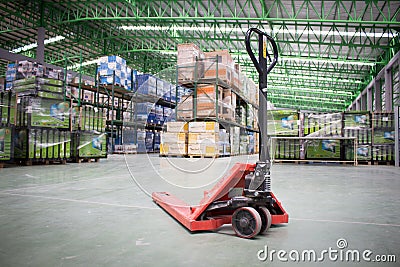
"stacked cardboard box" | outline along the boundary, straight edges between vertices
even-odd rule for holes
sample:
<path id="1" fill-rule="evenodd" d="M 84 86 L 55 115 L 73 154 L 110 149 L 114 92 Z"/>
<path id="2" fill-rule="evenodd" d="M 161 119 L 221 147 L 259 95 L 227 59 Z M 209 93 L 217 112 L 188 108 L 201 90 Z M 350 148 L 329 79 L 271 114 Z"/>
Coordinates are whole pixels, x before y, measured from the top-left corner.
<path id="1" fill-rule="evenodd" d="M 249 153 L 249 144 L 250 142 L 249 135 L 245 134 L 239 136 L 240 141 L 239 142 L 239 154 L 244 155 Z"/>
<path id="2" fill-rule="evenodd" d="M 239 90 L 242 88 L 243 84 L 243 82 L 241 78 L 245 75 L 242 74 L 242 72 L 241 68 L 239 64 L 235 63 L 234 66 L 233 72 L 232 73 L 232 77 L 231 86 L 235 89 Z"/>
<path id="3" fill-rule="evenodd" d="M 199 86 L 196 91 L 197 92 L 196 97 L 197 104 L 195 107 L 193 101 L 193 95 L 189 95 L 182 97 L 182 101 L 178 104 L 178 117 L 182 119 L 192 119 L 194 114 L 194 107 L 196 110 L 196 116 L 200 118 L 211 118 L 209 119 L 221 118 L 232 121 L 234 120 L 234 108 L 236 104 L 236 97 L 233 92 L 229 89 L 225 89 L 219 86 L 213 85 L 207 85 L 203 86 Z"/>
<path id="4" fill-rule="evenodd" d="M 0 125 L 5 126 L 15 125 L 16 116 L 17 102 L 16 94 L 10 91 L 6 91 L 8 92 L 0 92 Z"/>
<path id="5" fill-rule="evenodd" d="M 188 123 L 184 122 L 167 122 L 167 131 L 161 134 L 160 155 L 165 156 L 173 155 L 176 156 L 187 156 L 187 143 L 188 127 Z"/>
<path id="6" fill-rule="evenodd" d="M 97 70 L 101 84 L 111 85 L 112 84 L 120 86 L 125 88 L 126 90 L 131 91 L 133 87 L 132 84 L 132 70 L 126 64 L 126 60 L 118 56 L 113 55 L 111 56 L 106 56 L 99 58 L 99 62 L 97 66 Z"/>
<path id="7" fill-rule="evenodd" d="M 61 100 L 55 99 L 42 98 L 40 97 L 25 96 L 19 98 L 19 104 L 17 110 L 17 119 L 16 126 L 21 127 L 46 127 L 62 129 L 69 129 L 70 125 L 70 107 L 69 102 L 65 102 Z"/>
<path id="8" fill-rule="evenodd" d="M 41 64 L 33 61 L 24 60 L 22 61 L 11 62 L 7 65 L 6 76 L 6 86 L 5 90 L 13 90 L 15 85 L 15 81 L 22 80 L 26 79 L 45 78 L 53 79 L 62 81 L 64 77 L 63 69 L 54 69 L 50 67 L 45 67 Z"/>
<path id="9" fill-rule="evenodd" d="M 107 157 L 107 135 L 105 132 L 91 131 L 77 131 L 72 134 L 73 136 L 72 154 L 76 159 L 89 158 L 103 158 Z"/>
<path id="10" fill-rule="evenodd" d="M 235 119 L 236 99 L 236 94 L 230 89 L 223 89 L 223 95 L 222 106 L 223 108 L 221 116 L 224 119 L 230 121 L 234 121 Z"/>
<path id="11" fill-rule="evenodd" d="M 202 86 L 197 88 L 197 117 L 204 118 L 215 118 L 221 114 L 222 114 L 222 109 L 223 91 L 222 87 L 217 86 L 213 85 Z"/>
<path id="12" fill-rule="evenodd" d="M 229 132 L 224 129 L 220 129 L 219 132 L 219 139 L 218 143 L 219 155 L 224 156 L 230 156 L 231 154 L 231 150 L 230 141 Z"/>
<path id="13" fill-rule="evenodd" d="M 254 105 L 258 105 L 259 99 L 259 90 L 257 86 L 254 82 L 254 81 L 248 78 L 243 74 L 239 73 L 240 79 L 240 83 L 241 85 L 239 89 L 240 89 L 240 93 L 243 94 L 244 98 L 250 103 Z"/>
<path id="14" fill-rule="evenodd" d="M 204 75 L 204 65 L 203 61 L 205 57 L 204 53 L 200 49 L 197 45 L 190 43 L 186 44 L 179 44 L 177 48 L 178 53 L 177 58 L 178 76 L 178 80 L 181 82 L 189 81 L 193 81 L 203 77 Z"/>
<path id="15" fill-rule="evenodd" d="M 17 159 L 41 160 L 64 159 L 70 158 L 71 154 L 71 137 L 69 131 L 61 131 L 57 129 L 49 128 L 38 128 L 16 127 L 13 139 L 14 147 L 14 157 Z"/>
<path id="16" fill-rule="evenodd" d="M 12 143 L 12 139 L 13 133 L 12 132 L 13 128 L 9 126 L 8 127 L 4 126 L 0 126 L 0 162 L 3 161 L 7 161 L 11 160 L 13 153 L 12 149 L 13 149 Z"/>
<path id="17" fill-rule="evenodd" d="M 105 109 L 90 105 L 83 105 L 80 110 L 80 122 L 81 122 L 80 129 L 84 131 L 89 131 L 104 132 L 104 131 L 106 127 L 106 111 Z M 71 114 L 71 117 L 75 120 L 71 123 L 74 125 L 79 122 L 76 117 L 79 113 L 77 113 L 76 109 L 72 109 L 75 111 L 71 111 L 75 114 Z"/>
<path id="18" fill-rule="evenodd" d="M 204 52 L 206 58 L 205 65 L 204 78 L 218 78 L 225 82 L 232 87 L 233 80 L 234 62 L 228 50 L 219 50 L 221 51 Z"/>
<path id="19" fill-rule="evenodd" d="M 155 96 L 170 102 L 176 102 L 175 86 L 169 82 L 158 78 L 150 74 L 141 74 L 136 76 L 135 91 L 140 94 L 147 95 Z"/>
<path id="20" fill-rule="evenodd" d="M 13 83 L 12 91 L 18 93 L 18 96 L 37 96 L 43 98 L 60 99 L 64 99 L 64 92 L 63 81 L 57 79 L 51 78 L 45 78 L 32 76 L 26 78 L 15 80 Z"/>
<path id="21" fill-rule="evenodd" d="M 12 140 L 14 133 L 15 124 L 16 116 L 16 111 L 17 101 L 16 94 L 10 91 L 2 91 L 0 94 L 0 161 L 10 161 L 13 157 L 14 153 L 13 150 L 14 146 Z"/>
<path id="22" fill-rule="evenodd" d="M 185 95 L 181 97 L 181 101 L 179 103 L 177 107 L 177 116 L 178 120 L 189 120 L 193 118 L 193 111 L 194 113 L 193 106 L 193 95 Z"/>
<path id="23" fill-rule="evenodd" d="M 240 149 L 240 128 L 236 126 L 230 128 L 230 137 L 231 151 L 231 155 L 239 155 Z"/>
<path id="24" fill-rule="evenodd" d="M 219 138 L 219 123 L 211 121 L 204 122 L 189 122 L 188 147 L 188 156 L 197 156 L 214 157 L 219 156 L 219 150 L 218 146 Z"/>

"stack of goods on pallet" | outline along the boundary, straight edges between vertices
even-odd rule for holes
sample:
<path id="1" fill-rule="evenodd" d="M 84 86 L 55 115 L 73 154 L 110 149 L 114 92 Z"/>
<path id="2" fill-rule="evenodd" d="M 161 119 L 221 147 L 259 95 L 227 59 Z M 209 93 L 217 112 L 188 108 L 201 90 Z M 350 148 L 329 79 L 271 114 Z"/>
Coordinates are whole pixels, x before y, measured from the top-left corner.
<path id="1" fill-rule="evenodd" d="M 193 117 L 214 119 L 219 118 L 231 121 L 235 120 L 234 119 L 234 109 L 235 105 L 232 101 L 236 99 L 231 90 L 223 88 L 219 86 L 213 85 L 203 85 L 197 87 L 194 91 L 196 92 L 182 97 L 182 101 L 178 104 L 177 115 L 179 119 L 183 119 L 188 120 L 194 118 Z M 196 97 L 194 100 L 194 95 Z"/>
<path id="2" fill-rule="evenodd" d="M 140 103 L 136 103 L 135 105 L 134 116 L 136 122 L 142 124 L 142 126 L 146 125 L 157 126 L 161 126 L 164 124 L 165 118 L 164 113 L 164 109 L 161 105 L 156 105 L 150 102 L 142 102 Z"/>
<path id="3" fill-rule="evenodd" d="M 16 126 L 21 127 L 40 127 L 55 128 L 69 130 L 70 122 L 70 103 L 59 99 L 54 99 L 44 98 L 32 96 L 24 96 L 18 98 L 19 103 L 17 110 L 17 122 Z"/>
<path id="4" fill-rule="evenodd" d="M 154 104 L 150 102 L 143 102 L 139 103 L 135 103 L 134 113 L 134 117 L 136 122 L 142 124 L 146 124 L 148 119 L 148 115 L 153 112 Z"/>
<path id="5" fill-rule="evenodd" d="M 159 152 L 160 150 L 161 136 L 160 138 L 161 133 L 159 131 L 153 130 L 149 130 L 140 129 L 136 130 L 136 138 L 137 136 L 136 143 L 136 149 L 137 153 L 146 153 Z"/>
<path id="6" fill-rule="evenodd" d="M 138 130 L 137 129 L 136 134 L 137 152 L 140 153 L 145 153 L 146 151 L 146 131 L 144 130 Z"/>
<path id="7" fill-rule="evenodd" d="M 71 127 L 73 130 L 72 134 L 73 148 L 72 155 L 75 160 L 79 161 L 82 159 L 95 159 L 107 157 L 107 134 L 105 133 L 106 127 L 106 109 L 94 106 L 90 104 L 85 104 L 80 107 L 74 106 L 71 110 Z"/>
<path id="8" fill-rule="evenodd" d="M 231 86 L 235 89 L 237 90 L 241 90 L 243 87 L 243 83 L 245 78 L 247 78 L 242 72 L 241 68 L 239 64 L 235 63 L 234 66 L 232 74 Z"/>
<path id="9" fill-rule="evenodd" d="M 133 154 L 137 153 L 137 149 L 136 130 L 135 128 L 128 126 L 130 127 L 123 127 L 122 132 L 122 137 L 121 144 L 116 144 L 114 147 L 114 153 L 121 154 Z"/>
<path id="10" fill-rule="evenodd" d="M 225 120 L 230 121 L 234 121 L 235 119 L 236 99 L 236 94 L 230 89 L 223 89 L 223 93 L 222 108 L 223 106 L 222 114 L 219 116 Z"/>
<path id="11" fill-rule="evenodd" d="M 250 140 L 249 135 L 245 134 L 241 134 L 239 137 L 240 141 L 239 142 L 239 153 L 240 155 L 244 155 L 249 153 L 249 144 Z"/>
<path id="12" fill-rule="evenodd" d="M 175 86 L 169 82 L 158 78 L 150 74 L 141 74 L 136 76 L 135 91 L 139 94 L 153 96 L 157 97 L 164 100 L 168 102 L 176 102 Z"/>
<path id="13" fill-rule="evenodd" d="M 0 162 L 5 161 L 10 161 L 12 157 L 13 153 L 12 148 L 13 150 L 12 141 L 12 127 L 2 126 L 0 126 Z"/>
<path id="14" fill-rule="evenodd" d="M 27 61 L 21 61 L 16 64 L 16 71 L 15 80 L 12 81 L 11 90 L 17 94 L 18 98 L 15 132 L 13 140 L 14 150 L 14 158 L 19 161 L 30 163 L 34 161 L 59 161 L 64 162 L 71 157 L 70 107 L 70 104 L 64 100 L 63 72 L 60 70 L 55 70 L 51 68 L 43 68 L 41 64 Z M 11 70 L 15 67 L 11 65 Z"/>
<path id="15" fill-rule="evenodd" d="M 252 106 L 253 105 L 247 104 L 247 112 L 246 123 L 246 127 L 252 129 L 257 129 L 258 125 L 256 120 L 257 118 L 257 109 Z"/>
<path id="16" fill-rule="evenodd" d="M 105 132 L 87 131 L 79 131 L 73 133 L 73 149 L 72 154 L 74 158 L 78 162 L 83 159 L 92 159 L 107 158 L 107 136 Z"/>
<path id="17" fill-rule="evenodd" d="M 250 104 L 254 105 L 258 105 L 259 103 L 259 91 L 258 87 L 254 82 L 253 80 L 247 77 L 243 74 L 239 72 L 240 78 L 240 86 L 239 88 L 240 92 L 243 96 Z"/>
<path id="18" fill-rule="evenodd" d="M 113 55 L 111 56 L 105 56 L 100 58 L 98 63 L 97 70 L 99 78 L 101 84 L 110 85 L 116 85 L 124 88 L 129 91 L 133 91 L 132 80 L 132 72 L 131 68 L 126 65 L 126 60 L 118 56 Z"/>
<path id="19" fill-rule="evenodd" d="M 4 91 L 9 91 L 11 90 L 13 85 L 13 81 L 16 80 L 17 68 L 17 62 L 14 62 L 7 64 L 5 83 Z"/>
<path id="20" fill-rule="evenodd" d="M 231 149 L 229 132 L 228 132 L 224 129 L 220 129 L 219 132 L 219 136 L 217 146 L 218 144 L 219 154 L 221 156 L 230 156 L 231 154 Z"/>
<path id="21" fill-rule="evenodd" d="M 345 137 L 356 137 L 358 145 L 356 153 L 357 153 L 357 157 L 358 161 L 371 161 L 372 157 L 371 142 L 372 144 L 371 115 L 369 111 L 349 111 L 344 113 L 344 124 L 343 133 Z M 351 148 L 346 149 L 350 150 Z"/>
<path id="22" fill-rule="evenodd" d="M 372 130 L 373 134 L 372 157 L 373 161 L 377 163 L 384 162 L 394 164 L 395 137 L 394 113 L 372 113 Z"/>
<path id="23" fill-rule="evenodd" d="M 248 141 L 249 139 L 248 148 L 248 154 L 254 154 L 255 152 L 255 143 L 256 139 L 254 133 L 255 132 L 250 132 L 248 135 Z"/>
<path id="24" fill-rule="evenodd" d="M 177 50 L 178 54 L 177 58 L 178 72 L 178 80 L 180 83 L 191 82 L 199 79 L 204 77 L 205 67 L 203 61 L 205 59 L 205 55 L 200 49 L 197 45 L 189 43 L 190 44 L 178 44 Z"/>
<path id="25" fill-rule="evenodd" d="M 268 130 L 268 135 L 273 136 L 299 136 L 299 115 L 297 110 L 272 110 L 267 112 Z"/>
<path id="26" fill-rule="evenodd" d="M 0 162 L 9 161 L 13 158 L 13 149 L 12 138 L 13 134 L 16 115 L 16 95 L 10 91 L 5 92 L 0 92 Z"/>
<path id="27" fill-rule="evenodd" d="M 162 133 L 161 137 L 160 154 L 162 156 L 187 156 L 187 138 L 189 127 L 188 123 L 184 122 L 166 122 L 167 131 Z"/>
<path id="28" fill-rule="evenodd" d="M 212 85 L 201 86 L 197 87 L 197 117 L 202 118 L 214 118 L 218 116 L 222 113 L 222 106 L 221 104 L 223 99 L 222 94 L 223 91 L 221 87 L 219 87 Z"/>
<path id="29" fill-rule="evenodd" d="M 177 116 L 178 120 L 191 120 L 193 117 L 194 110 L 193 95 L 191 94 L 186 94 L 181 97 L 181 100 L 177 107 Z"/>
<path id="30" fill-rule="evenodd" d="M 235 156 L 238 155 L 239 155 L 240 149 L 240 127 L 234 126 L 230 128 L 230 137 L 231 151 L 231 155 Z"/>
<path id="31" fill-rule="evenodd" d="M 228 86 L 238 88 L 239 84 L 234 84 L 233 74 L 234 70 L 234 62 L 228 50 L 219 50 L 221 51 L 204 52 L 206 59 L 204 69 L 205 69 L 204 74 L 204 78 L 208 78 L 215 79 L 216 77 L 227 84 Z"/>
<path id="32" fill-rule="evenodd" d="M 70 158 L 71 154 L 70 114 L 69 103 L 59 99 L 52 99 L 30 96 L 24 96 L 19 98 L 19 102 L 17 110 L 17 120 L 14 139 L 14 155 L 15 159 L 26 161 L 36 161 L 59 160 L 64 161 Z"/>
<path id="33" fill-rule="evenodd" d="M 218 145 L 219 139 L 219 123 L 211 121 L 204 122 L 189 122 L 188 145 L 188 156 L 214 157 L 219 157 L 219 149 Z"/>
<path id="34" fill-rule="evenodd" d="M 5 126 L 10 126 L 15 124 L 16 117 L 17 101 L 16 94 L 10 91 L 6 91 L 4 92 L 0 92 L 0 125 Z"/>
<path id="35" fill-rule="evenodd" d="M 18 94 L 19 97 L 24 96 L 37 96 L 41 98 L 47 98 L 64 100 L 64 92 L 63 81 L 56 79 L 51 78 L 33 77 L 28 77 L 30 78 L 25 78 L 13 81 L 13 91 Z"/>

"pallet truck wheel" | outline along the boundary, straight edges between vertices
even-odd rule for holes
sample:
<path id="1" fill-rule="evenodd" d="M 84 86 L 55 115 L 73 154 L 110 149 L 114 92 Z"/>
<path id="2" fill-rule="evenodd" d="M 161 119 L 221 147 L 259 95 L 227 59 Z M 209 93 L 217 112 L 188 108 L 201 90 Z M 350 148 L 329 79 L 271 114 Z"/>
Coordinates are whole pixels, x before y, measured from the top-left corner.
<path id="1" fill-rule="evenodd" d="M 257 211 L 259 212 L 262 222 L 261 231 L 260 229 L 260 234 L 261 234 L 265 232 L 270 228 L 272 221 L 272 216 L 270 212 L 267 208 L 262 206 L 263 207 L 258 207 Z"/>
<path id="2" fill-rule="evenodd" d="M 258 234 L 261 230 L 262 222 L 261 218 L 258 212 L 254 208 L 250 207 L 243 207 L 238 209 L 233 213 L 232 218 L 232 225 L 235 232 L 239 237 L 246 238 L 252 238 Z"/>

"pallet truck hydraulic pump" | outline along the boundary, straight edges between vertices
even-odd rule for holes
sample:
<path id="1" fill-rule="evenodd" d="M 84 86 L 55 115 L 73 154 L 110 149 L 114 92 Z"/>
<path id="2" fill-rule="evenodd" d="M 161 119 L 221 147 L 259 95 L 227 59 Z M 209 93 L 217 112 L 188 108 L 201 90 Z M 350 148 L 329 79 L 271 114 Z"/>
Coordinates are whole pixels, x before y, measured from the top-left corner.
<path id="1" fill-rule="evenodd" d="M 245 38 L 246 49 L 259 74 L 259 108 L 258 112 L 260 136 L 259 159 L 255 164 L 241 163 L 236 163 L 228 173 L 209 191 L 204 192 L 204 197 L 197 206 L 191 206 L 167 192 L 155 192 L 151 195 L 154 201 L 190 231 L 214 230 L 225 224 L 231 224 L 236 234 L 243 238 L 252 238 L 258 234 L 267 231 L 272 224 L 288 223 L 288 215 L 271 190 L 271 183 L 270 170 L 271 162 L 267 144 L 267 76 L 276 64 L 278 59 L 278 52 L 276 43 L 270 36 L 255 28 L 250 28 L 247 32 Z M 252 34 L 258 34 L 258 47 L 259 51 L 257 60 L 252 50 L 250 38 Z M 271 44 L 273 51 L 273 59 L 267 50 L 267 42 Z"/>

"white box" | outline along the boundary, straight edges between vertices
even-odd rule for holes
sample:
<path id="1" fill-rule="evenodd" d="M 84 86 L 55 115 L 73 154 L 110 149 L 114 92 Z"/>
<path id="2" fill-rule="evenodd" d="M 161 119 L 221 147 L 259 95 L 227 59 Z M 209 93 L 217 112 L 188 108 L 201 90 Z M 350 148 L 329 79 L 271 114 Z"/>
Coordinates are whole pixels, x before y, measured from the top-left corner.
<path id="1" fill-rule="evenodd" d="M 186 122 L 176 121 L 178 122 L 167 122 L 167 132 L 171 132 L 176 133 L 181 132 L 185 133 L 188 132 L 188 123 Z"/>
<path id="2" fill-rule="evenodd" d="M 189 132 L 193 133 L 200 132 L 198 133 L 207 132 L 215 133 L 219 132 L 219 123 L 212 121 L 208 121 L 206 122 L 189 122 Z"/>

